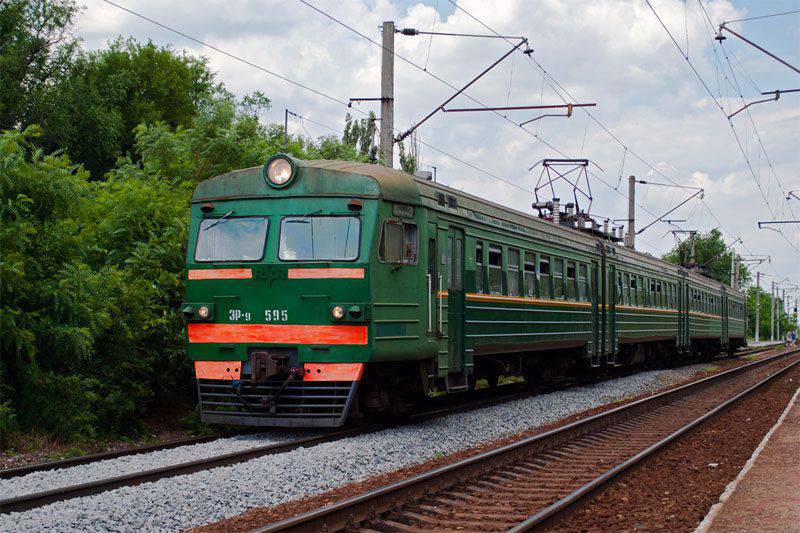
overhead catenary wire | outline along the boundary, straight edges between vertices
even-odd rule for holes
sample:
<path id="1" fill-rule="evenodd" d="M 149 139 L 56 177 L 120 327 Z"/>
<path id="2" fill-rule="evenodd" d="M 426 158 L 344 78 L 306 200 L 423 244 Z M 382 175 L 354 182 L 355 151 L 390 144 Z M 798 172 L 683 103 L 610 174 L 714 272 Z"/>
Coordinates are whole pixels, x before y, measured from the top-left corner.
<path id="1" fill-rule="evenodd" d="M 714 95 L 710 88 L 695 66 L 685 53 L 663 21 L 661 17 L 651 4 L 650 0 L 645 0 L 645 2 L 671 40 L 679 50 L 694 74 L 700 82 L 728 122 L 733 135 L 742 154 L 748 168 L 773 218 L 775 218 L 775 213 L 762 187 L 748 155 L 734 126 L 721 103 Z M 796 251 L 800 254 L 800 249 L 793 243 L 786 236 L 783 232 L 779 232 L 787 243 Z"/>
<path id="2" fill-rule="evenodd" d="M 375 45 L 385 51 L 383 44 L 375 40 L 316 6 L 305 0 L 298 0 L 302 3 L 332 21 L 338 24 Z M 492 109 L 492 113 L 511 124 L 520 129 L 563 157 L 568 158 L 566 154 L 547 141 L 525 127 L 521 126 L 499 112 Z M 395 58 L 399 59 L 405 63 L 421 71 L 454 90 L 459 90 L 455 85 L 428 70 L 424 70 L 421 66 L 395 51 L 389 50 Z M 484 25 L 486 27 L 499 38 L 506 40 L 509 44 L 516 45 L 509 39 L 521 39 L 521 37 L 511 37 L 499 34 L 499 33 Z M 488 108 L 488 105 L 463 91 L 464 96 L 482 107 Z M 604 180 L 600 179 L 596 173 L 590 172 L 591 175 L 596 178 L 609 188 L 614 189 L 614 187 Z M 652 216 L 657 216 L 642 205 L 637 204 L 638 207 Z M 614 190 L 617 194 L 627 199 L 626 195 L 618 190 Z M 460 7 L 451 0 L 448 0 L 459 9 Z M 531 57 L 529 53 L 525 56 Z"/>
<path id="3" fill-rule="evenodd" d="M 595 123 L 599 126 L 615 141 L 635 158 L 654 172 L 671 182 L 677 184 L 674 180 L 659 170 L 626 144 L 588 110 L 582 110 L 589 115 Z M 566 104 L 567 100 L 563 95 L 567 95 L 570 99 L 575 100 L 575 96 L 573 95 L 556 80 L 551 73 L 533 57 L 529 55 L 529 61 L 542 72 L 542 90 L 546 79 L 548 85 Z M 460 11 L 488 30 L 498 35 L 501 35 L 496 30 L 475 16 L 469 11 L 461 6 L 454 0 L 447 0 L 453 5 L 455 9 Z M 700 199 L 706 209 L 716 222 L 720 230 L 724 233 L 730 233 L 725 231 L 723 224 L 704 199 Z M 623 194 L 619 193 L 623 197 L 627 197 Z"/>

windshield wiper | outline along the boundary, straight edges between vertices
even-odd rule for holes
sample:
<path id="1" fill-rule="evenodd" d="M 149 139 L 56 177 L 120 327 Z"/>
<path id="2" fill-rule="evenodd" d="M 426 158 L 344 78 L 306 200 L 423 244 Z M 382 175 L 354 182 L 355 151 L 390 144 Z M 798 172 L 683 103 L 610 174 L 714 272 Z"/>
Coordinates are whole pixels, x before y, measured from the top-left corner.
<path id="1" fill-rule="evenodd" d="M 203 229 L 204 231 L 212 228 L 223 221 L 224 220 L 231 215 L 235 213 L 236 212 L 232 210 L 225 214 L 217 220 L 210 225 Z"/>

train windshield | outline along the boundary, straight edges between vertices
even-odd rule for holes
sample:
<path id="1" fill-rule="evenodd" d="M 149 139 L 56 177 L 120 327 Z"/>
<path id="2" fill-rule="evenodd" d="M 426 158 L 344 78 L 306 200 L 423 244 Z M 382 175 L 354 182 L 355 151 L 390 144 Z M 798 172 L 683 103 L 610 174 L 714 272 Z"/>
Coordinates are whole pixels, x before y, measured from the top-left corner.
<path id="1" fill-rule="evenodd" d="M 199 262 L 246 261 L 258 261 L 263 258 L 268 226 L 268 219 L 261 217 L 252 217 L 230 218 L 223 217 L 215 219 L 203 219 L 200 225 L 195 252 L 195 260 Z"/>
<path id="2" fill-rule="evenodd" d="M 360 228 L 360 221 L 357 217 L 339 216 L 296 216 L 284 218 L 281 223 L 281 229 L 279 249 L 279 258 L 284 261 L 345 261 L 358 259 Z"/>

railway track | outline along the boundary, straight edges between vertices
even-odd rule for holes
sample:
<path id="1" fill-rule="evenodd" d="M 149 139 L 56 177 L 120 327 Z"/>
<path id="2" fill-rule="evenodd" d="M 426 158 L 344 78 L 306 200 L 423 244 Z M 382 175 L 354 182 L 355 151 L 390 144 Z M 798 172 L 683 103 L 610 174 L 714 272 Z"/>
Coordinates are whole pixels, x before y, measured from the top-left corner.
<path id="1" fill-rule="evenodd" d="M 393 424 L 376 424 L 324 433 L 320 435 L 291 440 L 286 442 L 255 447 L 225 454 L 113 477 L 0 500 L 0 513 L 21 512 L 59 501 L 88 496 L 115 489 L 240 463 L 264 456 L 288 452 L 298 448 L 312 446 L 371 432 L 397 425 L 414 423 L 482 407 L 486 407 L 524 398 L 534 395 L 576 386 L 577 382 L 570 381 L 556 386 L 532 390 L 522 385 L 511 384 L 492 390 L 485 389 L 477 391 L 468 401 L 447 398 L 427 404 L 425 411 Z M 26 475 L 33 472 L 69 467 L 93 462 L 205 442 L 231 435 L 187 439 L 125 451 L 110 452 L 70 459 L 20 467 L 0 471 L 0 478 L 8 478 Z M 769 349 L 755 349 L 737 354 L 743 356 Z M 620 373 L 609 377 L 620 377 L 627 374 Z"/>
<path id="2" fill-rule="evenodd" d="M 626 470 L 743 398 L 800 365 L 800 350 L 793 350 L 721 373 L 596 415 L 409 478 L 265 527 L 260 532 L 289 531 L 334 531 L 356 529 L 363 531 L 471 530 L 522 531 L 545 528 L 596 490 Z"/>

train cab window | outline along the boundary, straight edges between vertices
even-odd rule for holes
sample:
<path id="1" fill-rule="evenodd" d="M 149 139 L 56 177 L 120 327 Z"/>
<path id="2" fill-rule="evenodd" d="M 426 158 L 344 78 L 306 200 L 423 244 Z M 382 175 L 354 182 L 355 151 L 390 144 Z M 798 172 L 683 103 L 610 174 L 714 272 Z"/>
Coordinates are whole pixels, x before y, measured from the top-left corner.
<path id="1" fill-rule="evenodd" d="M 378 256 L 380 261 L 387 263 L 398 263 L 410 265 L 417 264 L 418 256 L 418 230 L 416 225 L 387 219 L 384 223 L 380 240 Z"/>
<path id="2" fill-rule="evenodd" d="M 564 295 L 564 260 L 556 258 L 553 262 L 553 297 L 557 299 L 563 299 Z"/>
<path id="3" fill-rule="evenodd" d="M 525 251 L 524 255 L 523 276 L 524 282 L 525 297 L 536 297 L 536 292 L 535 282 L 536 278 L 536 269 L 535 256 L 533 252 Z"/>
<path id="4" fill-rule="evenodd" d="M 201 220 L 195 250 L 195 258 L 196 262 L 257 261 L 263 259 L 268 226 L 268 219 L 261 217 L 252 217 L 230 218 L 221 217 L 213 219 L 209 218 Z"/>
<path id="5" fill-rule="evenodd" d="M 578 270 L 578 299 L 581 301 L 587 301 L 589 296 L 589 287 L 588 272 L 588 268 L 586 264 L 580 263 Z"/>
<path id="6" fill-rule="evenodd" d="M 488 286 L 490 294 L 502 294 L 503 290 L 502 285 L 502 248 L 498 245 L 493 245 L 489 244 L 488 270 Z"/>
<path id="7" fill-rule="evenodd" d="M 508 260 L 507 273 L 508 295 L 513 296 L 519 296 L 520 294 L 519 288 L 520 278 L 520 251 L 517 249 L 513 249 L 509 248 L 507 262 Z"/>
<path id="8" fill-rule="evenodd" d="M 576 269 L 574 261 L 567 261 L 566 266 L 566 282 L 565 297 L 570 300 L 576 300 L 576 289 L 575 285 L 576 279 Z"/>
<path id="9" fill-rule="evenodd" d="M 540 256 L 539 267 L 539 276 L 540 298 L 551 298 L 550 279 L 550 259 L 546 256 Z"/>
<path id="10" fill-rule="evenodd" d="M 351 261 L 358 258 L 359 249 L 360 221 L 357 217 L 343 216 L 288 216 L 281 221 L 281 232 L 279 242 L 279 258 L 283 261 Z M 402 259 L 402 247 L 398 246 L 394 250 L 398 258 Z"/>
<path id="11" fill-rule="evenodd" d="M 484 279 L 483 256 L 483 243 L 479 241 L 476 244 L 475 263 L 476 261 L 476 281 L 475 279 L 476 291 L 478 293 L 484 293 Z"/>

